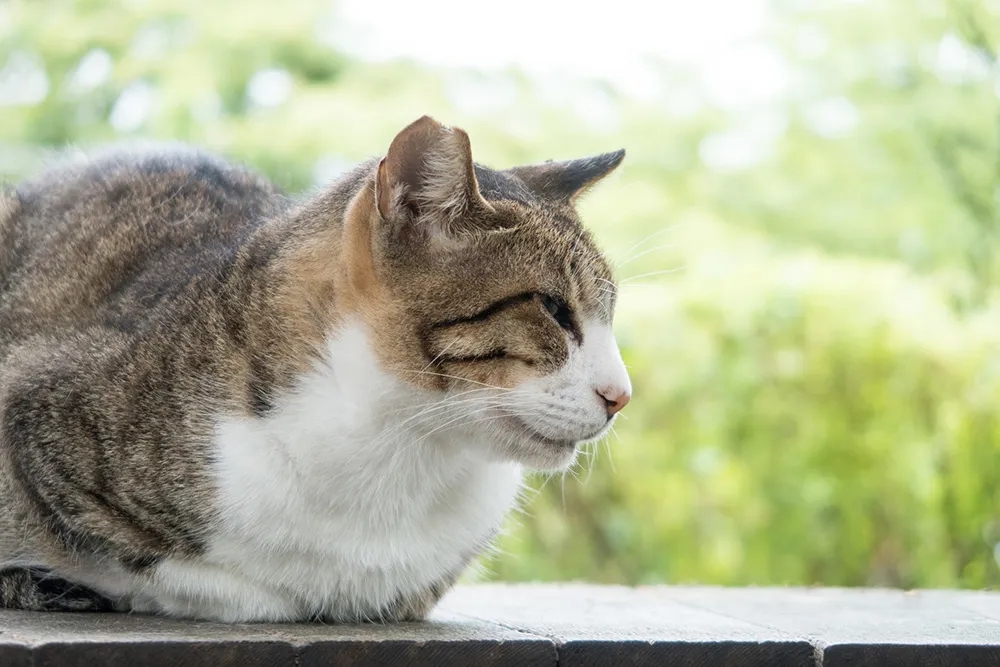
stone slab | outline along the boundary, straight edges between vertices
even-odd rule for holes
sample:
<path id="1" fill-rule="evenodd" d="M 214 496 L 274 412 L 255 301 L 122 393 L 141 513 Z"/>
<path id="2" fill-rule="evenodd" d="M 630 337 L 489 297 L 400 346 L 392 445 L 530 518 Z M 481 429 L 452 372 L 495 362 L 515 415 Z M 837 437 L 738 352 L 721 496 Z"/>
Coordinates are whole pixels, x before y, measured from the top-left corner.
<path id="1" fill-rule="evenodd" d="M 905 591 L 878 589 L 841 589 L 827 588 L 805 589 L 678 587 L 661 589 L 665 596 L 693 607 L 775 629 L 807 639 L 816 645 L 824 667 L 859 666 L 933 665 L 939 667 L 982 665 L 1000 665 L 1000 594 L 953 591 Z"/>
<path id="2" fill-rule="evenodd" d="M 120 614 L 42 614 L 0 610 L 0 667 L 202 666 L 297 667 L 384 665 L 399 666 L 572 667 L 671 665 L 687 667 L 817 667 L 930 665 L 936 667 L 1000 667 L 1000 593 L 957 591 L 918 591 L 779 588 L 649 587 L 632 588 L 583 585 L 493 585 L 461 586 L 448 594 L 428 622 L 391 625 L 258 624 L 229 625 Z"/>
<path id="3" fill-rule="evenodd" d="M 294 648 L 258 628 L 204 623 L 192 623 L 134 615 L 39 613 L 0 610 L 0 665 L 29 664 L 38 667 L 79 667 L 148 665 L 152 667 L 190 665 L 194 667 L 213 665 L 245 665 L 252 667 L 294 664 Z"/>
<path id="4" fill-rule="evenodd" d="M 270 630 L 298 648 L 296 667 L 375 665 L 425 665 L 429 667 L 455 667 L 471 665 L 493 667 L 557 667 L 557 652 L 554 643 L 544 637 L 503 627 L 493 623 L 474 620 L 437 610 L 426 623 L 411 623 L 391 625 L 338 626 L 320 625 L 270 626 Z"/>
<path id="5" fill-rule="evenodd" d="M 940 600 L 944 604 L 949 604 L 972 611 L 1000 622 L 1000 594 L 995 592 L 973 591 L 935 590 L 921 591 L 921 594 L 933 600 Z"/>
<path id="6" fill-rule="evenodd" d="M 483 585 L 457 588 L 446 596 L 441 607 L 449 612 L 552 638 L 559 646 L 560 667 L 631 665 L 690 665 L 804 667 L 814 665 L 814 648 L 810 643 L 789 633 L 703 610 L 671 600 L 661 588 L 631 588 L 572 584 L 543 586 L 525 585 Z"/>
<path id="7" fill-rule="evenodd" d="M 555 667 L 557 651 L 550 640 L 487 623 L 436 613 L 430 622 L 389 625 L 259 624 L 231 625 L 157 618 L 138 615 L 37 613 L 0 610 L 0 666 L 65 667 L 132 666 L 165 667 L 237 666 L 242 667 L 309 667 L 313 665 L 425 665 L 429 667 L 460 665 Z"/>

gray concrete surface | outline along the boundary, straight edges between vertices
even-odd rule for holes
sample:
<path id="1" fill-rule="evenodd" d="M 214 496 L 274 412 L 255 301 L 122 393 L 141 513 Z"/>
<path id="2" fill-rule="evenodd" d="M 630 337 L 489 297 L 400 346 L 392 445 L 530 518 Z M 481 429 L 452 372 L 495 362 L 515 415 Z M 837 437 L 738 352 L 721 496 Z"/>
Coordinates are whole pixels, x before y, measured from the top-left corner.
<path id="1" fill-rule="evenodd" d="M 388 626 L 274 625 L 226 625 L 127 615 L 81 614 L 38 614 L 0 610 L 0 667 L 207 666 L 287 667 L 385 665 L 446 667 L 451 665 L 580 667 L 626 665 L 824 667 L 930 665 L 937 667 L 1000 666 L 1000 593 L 948 591 L 907 592 L 879 590 L 672 587 L 623 588 L 575 585 L 488 585 L 460 587 L 450 593 L 427 623 Z"/>

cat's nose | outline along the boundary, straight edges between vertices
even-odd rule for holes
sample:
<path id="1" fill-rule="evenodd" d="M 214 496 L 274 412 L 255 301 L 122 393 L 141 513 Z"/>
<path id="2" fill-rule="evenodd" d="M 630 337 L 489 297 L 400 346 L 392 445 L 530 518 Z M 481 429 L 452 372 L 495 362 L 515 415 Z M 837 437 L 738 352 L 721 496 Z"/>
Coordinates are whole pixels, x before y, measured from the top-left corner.
<path id="1" fill-rule="evenodd" d="M 613 416 L 626 406 L 632 396 L 629 390 L 618 387 L 606 387 L 597 390 L 598 394 L 605 403 L 607 412 L 609 418 Z"/>

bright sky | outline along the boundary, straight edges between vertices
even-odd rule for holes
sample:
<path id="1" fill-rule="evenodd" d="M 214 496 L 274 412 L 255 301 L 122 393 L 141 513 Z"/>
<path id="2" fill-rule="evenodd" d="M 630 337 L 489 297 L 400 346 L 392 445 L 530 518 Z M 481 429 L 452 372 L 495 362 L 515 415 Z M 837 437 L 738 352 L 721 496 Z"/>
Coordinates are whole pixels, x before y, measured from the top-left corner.
<path id="1" fill-rule="evenodd" d="M 614 82 L 623 92 L 639 97 L 656 95 L 657 77 L 651 68 L 656 62 L 693 67 L 710 98 L 728 107 L 769 101 L 787 85 L 787 72 L 778 55 L 755 39 L 767 23 L 766 0 L 605 0 L 599 3 L 564 0 L 504 0 L 498 3 L 463 0 L 402 0 L 395 2 L 372 2 L 368 0 L 339 0 L 336 43 L 355 55 L 374 60 L 408 57 L 428 64 L 493 69 L 515 66 L 534 75 L 549 76 L 600 77 Z"/>
<path id="2" fill-rule="evenodd" d="M 697 113 L 699 103 L 692 90 L 664 87 L 663 70 L 690 73 L 703 101 L 739 112 L 739 123 L 729 131 L 711 136 L 700 146 L 703 160 L 714 168 L 737 168 L 753 164 L 767 154 L 787 123 L 783 114 L 773 104 L 790 87 L 789 67 L 764 36 L 770 17 L 767 0 L 605 0 L 601 3 L 566 0 L 507 0 L 497 3 L 462 0 L 402 0 L 379 2 L 368 0 L 338 0 L 333 42 L 357 57 L 374 60 L 409 58 L 430 65 L 491 70 L 515 67 L 545 82 L 539 89 L 563 96 L 579 95 L 571 81 L 598 78 L 608 81 L 627 96 L 663 103 L 675 112 L 684 108 Z M 469 84 L 455 100 L 475 106 L 501 94 L 503 85 L 494 81 L 489 90 L 479 91 Z M 574 106 L 599 127 L 616 115 L 613 109 L 603 113 L 600 96 Z"/>
<path id="3" fill-rule="evenodd" d="M 740 168 L 760 160 L 784 129 L 787 121 L 775 101 L 789 89 L 790 77 L 786 63 L 764 36 L 771 18 L 767 0 L 605 0 L 599 4 L 576 0 L 502 0 L 498 3 L 468 0 L 335 0 L 335 19 L 324 30 L 323 37 L 355 56 L 371 60 L 412 59 L 432 66 L 493 71 L 514 67 L 540 80 L 539 92 L 569 101 L 581 119 L 598 127 L 614 127 L 618 112 L 597 87 L 576 85 L 580 80 L 605 79 L 626 95 L 664 105 L 674 113 L 697 113 L 702 101 L 738 112 L 732 129 L 707 138 L 701 147 L 702 159 L 715 168 Z M 17 52 L 0 70 L 0 105 L 36 104 L 50 92 L 43 62 Z M 111 113 L 110 124 L 120 132 L 136 132 L 147 121 L 154 105 L 155 89 L 148 81 L 136 81 L 122 92 Z M 256 106 L 278 106 L 294 91 L 291 74 L 278 68 L 255 73 L 248 85 L 248 99 Z M 505 96 L 504 76 L 480 85 L 470 78 L 450 91 L 456 104 L 466 109 L 489 108 Z M 84 56 L 71 78 L 71 86 L 86 91 L 108 80 L 114 66 L 108 53 L 96 48 Z M 833 99 L 818 110 L 820 122 L 838 132 L 851 128 L 856 113 L 846 100 Z M 697 90 L 666 82 L 663 72 L 689 73 Z"/>

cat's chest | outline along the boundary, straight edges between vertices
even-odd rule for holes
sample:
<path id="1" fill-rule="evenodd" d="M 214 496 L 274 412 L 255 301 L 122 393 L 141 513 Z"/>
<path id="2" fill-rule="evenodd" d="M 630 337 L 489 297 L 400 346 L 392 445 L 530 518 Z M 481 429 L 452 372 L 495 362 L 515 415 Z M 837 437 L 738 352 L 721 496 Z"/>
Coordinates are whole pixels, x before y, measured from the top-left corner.
<path id="1" fill-rule="evenodd" d="M 448 434 L 413 430 L 412 412 L 398 410 L 398 401 L 388 401 L 400 387 L 380 373 L 364 344 L 356 344 L 335 351 L 325 369 L 306 377 L 267 418 L 221 418 L 212 444 L 218 517 L 209 534 L 204 557 L 197 562 L 171 562 L 159 569 L 166 611 L 231 620 L 283 620 L 319 614 L 344 618 L 366 614 L 448 579 L 488 543 L 514 502 L 522 481 L 519 465 L 487 461 L 467 442 L 450 441 Z"/>
<path id="2" fill-rule="evenodd" d="M 341 559 L 343 570 L 353 567 L 365 570 L 411 568 L 425 561 L 430 566 L 456 558 L 488 536 L 511 506 L 522 478 L 518 465 L 498 464 L 440 452 L 437 444 L 404 434 L 392 439 L 352 432 L 290 433 L 286 436 L 310 452 L 294 451 L 278 445 L 275 438 L 233 423 L 224 435 L 220 455 L 221 517 L 216 549 L 250 547 L 243 556 L 255 558 L 261 553 L 280 553 L 299 561 Z M 344 453 L 329 456 L 337 448 Z"/>

